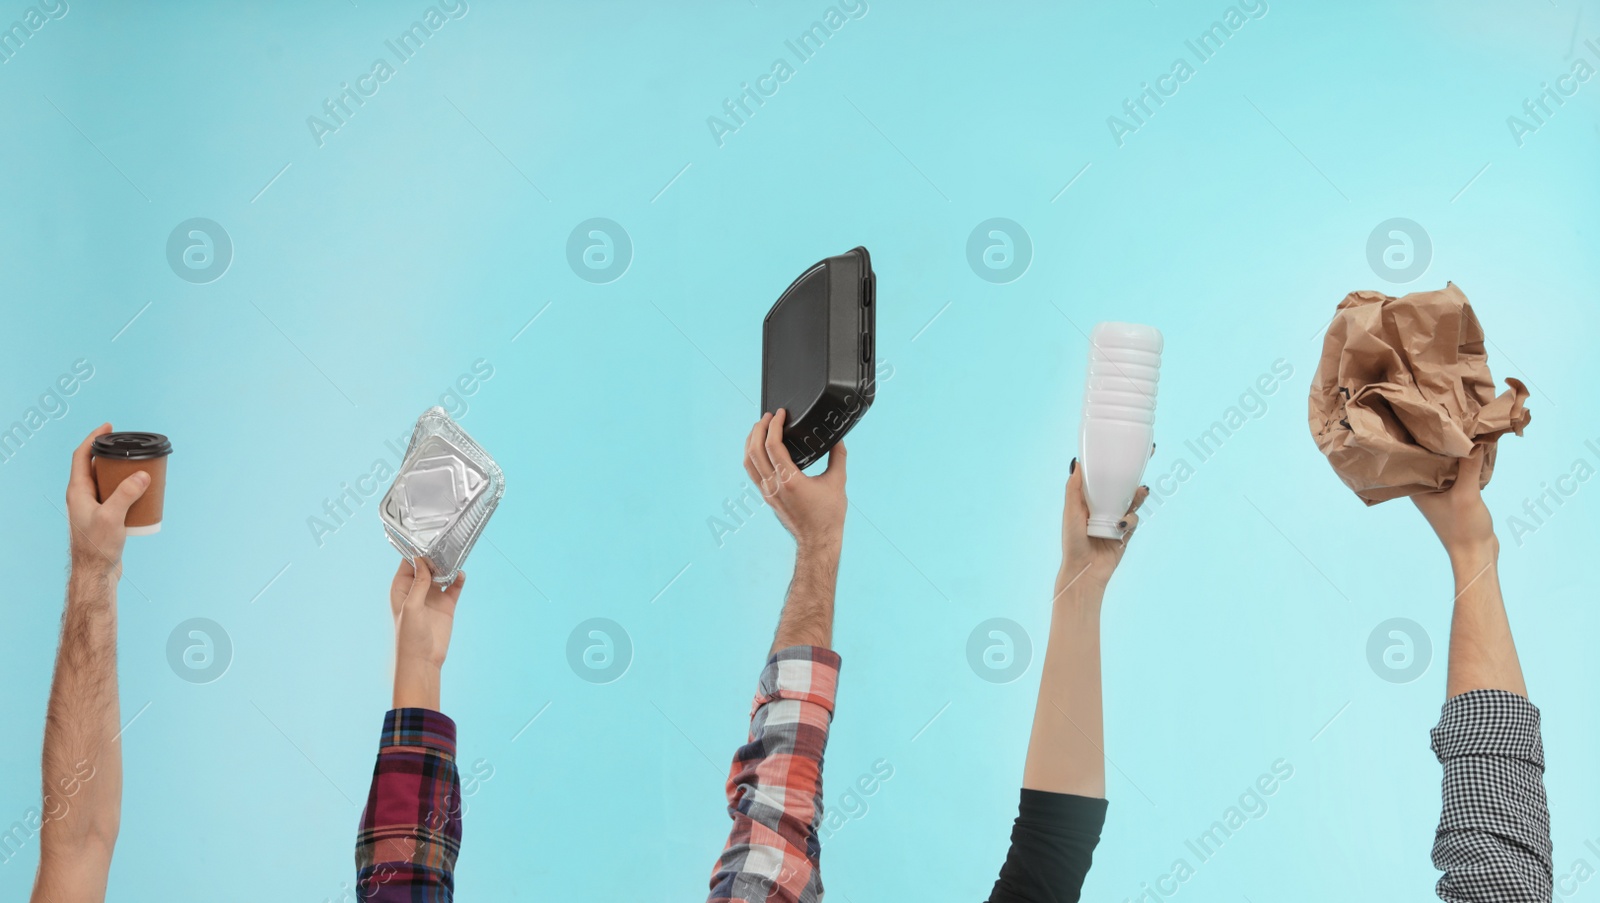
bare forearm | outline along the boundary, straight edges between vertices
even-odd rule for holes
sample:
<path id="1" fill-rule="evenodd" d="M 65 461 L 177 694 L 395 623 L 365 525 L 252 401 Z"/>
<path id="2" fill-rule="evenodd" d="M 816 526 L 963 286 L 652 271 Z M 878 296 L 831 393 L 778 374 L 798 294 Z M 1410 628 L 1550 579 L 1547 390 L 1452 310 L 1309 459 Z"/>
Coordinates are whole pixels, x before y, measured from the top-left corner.
<path id="1" fill-rule="evenodd" d="M 394 709 L 411 708 L 421 708 L 440 712 L 441 676 L 441 667 L 431 663 L 397 659 L 392 704 Z"/>
<path id="2" fill-rule="evenodd" d="M 1100 798 L 1105 796 L 1104 753 L 1100 642 L 1100 614 L 1105 585 L 1065 570 L 1058 575 L 1049 635 L 1022 785 L 1028 789 Z"/>
<path id="3" fill-rule="evenodd" d="M 107 869 L 119 827 L 121 790 L 120 717 L 116 671 L 116 568 L 75 565 L 71 574 L 46 719 L 42 761 L 43 819 L 40 829 L 41 867 L 37 892 L 60 900 L 97 899 L 103 896 Z"/>
<path id="4" fill-rule="evenodd" d="M 1502 596 L 1497 570 L 1498 542 L 1490 541 L 1458 546 L 1449 550 L 1456 592 L 1451 628 L 1447 686 L 1447 697 L 1454 697 L 1474 689 L 1500 689 L 1526 697 L 1527 693 Z"/>
<path id="5" fill-rule="evenodd" d="M 814 544 L 800 544 L 797 548 L 795 568 L 771 651 L 801 645 L 831 648 L 834 603 L 841 546 L 836 539 Z"/>

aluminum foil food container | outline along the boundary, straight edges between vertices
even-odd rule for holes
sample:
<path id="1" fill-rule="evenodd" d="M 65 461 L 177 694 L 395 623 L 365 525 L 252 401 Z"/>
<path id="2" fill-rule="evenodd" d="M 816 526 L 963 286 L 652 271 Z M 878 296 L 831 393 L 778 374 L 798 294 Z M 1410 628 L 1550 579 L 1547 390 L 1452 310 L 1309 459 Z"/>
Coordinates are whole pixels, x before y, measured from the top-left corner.
<path id="1" fill-rule="evenodd" d="M 472 548 L 486 526 L 505 491 L 504 475 L 498 465 L 440 406 L 426 410 L 418 420 L 393 484 L 383 498 L 378 511 L 390 543 L 408 560 L 423 559 L 433 571 L 435 582 L 445 587 L 453 583 Z"/>

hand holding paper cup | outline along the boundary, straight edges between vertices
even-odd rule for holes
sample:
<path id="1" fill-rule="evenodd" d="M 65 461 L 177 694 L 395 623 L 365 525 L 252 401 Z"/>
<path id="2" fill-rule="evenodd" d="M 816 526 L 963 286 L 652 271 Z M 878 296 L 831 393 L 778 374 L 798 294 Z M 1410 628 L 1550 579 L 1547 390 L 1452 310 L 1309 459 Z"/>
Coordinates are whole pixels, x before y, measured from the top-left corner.
<path id="1" fill-rule="evenodd" d="M 105 502 L 125 479 L 136 473 L 145 472 L 150 478 L 149 486 L 128 511 L 125 523 L 128 535 L 149 535 L 159 532 L 162 523 L 168 458 L 173 447 L 165 435 L 147 432 L 112 432 L 95 438 L 91 446 L 92 468 L 95 479 L 98 501 Z"/>

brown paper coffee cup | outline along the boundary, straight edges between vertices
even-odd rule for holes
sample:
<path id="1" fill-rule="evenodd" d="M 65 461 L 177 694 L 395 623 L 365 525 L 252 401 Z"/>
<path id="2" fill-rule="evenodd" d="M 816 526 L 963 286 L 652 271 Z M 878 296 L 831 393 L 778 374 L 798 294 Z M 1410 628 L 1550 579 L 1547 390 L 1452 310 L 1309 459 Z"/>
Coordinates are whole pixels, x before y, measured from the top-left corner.
<path id="1" fill-rule="evenodd" d="M 130 507 L 125 522 L 129 535 L 150 535 L 159 531 L 162 522 L 168 459 L 172 446 L 165 435 L 141 432 L 117 432 L 98 437 L 92 445 L 92 460 L 99 501 L 104 502 L 126 478 L 139 471 L 148 473 L 151 481 L 144 494 Z"/>

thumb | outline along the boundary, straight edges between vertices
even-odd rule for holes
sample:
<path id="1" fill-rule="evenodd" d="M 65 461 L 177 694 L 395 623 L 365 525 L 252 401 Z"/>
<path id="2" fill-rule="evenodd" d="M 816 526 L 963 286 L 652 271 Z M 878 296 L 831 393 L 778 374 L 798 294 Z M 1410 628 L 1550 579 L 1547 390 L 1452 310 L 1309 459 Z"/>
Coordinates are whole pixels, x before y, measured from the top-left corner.
<path id="1" fill-rule="evenodd" d="M 446 589 L 443 594 L 449 601 L 452 610 L 458 601 L 466 580 L 467 575 L 465 571 L 460 571 L 456 579 L 451 586 Z"/>
<path id="2" fill-rule="evenodd" d="M 136 471 L 124 479 L 102 505 L 119 523 L 124 522 L 128 511 L 135 502 L 144 495 L 151 482 L 149 474 L 143 471 Z"/>
<path id="3" fill-rule="evenodd" d="M 830 450 L 827 467 L 825 468 L 823 476 L 832 477 L 837 474 L 836 479 L 843 481 L 846 477 L 847 450 L 841 441 Z"/>
<path id="4" fill-rule="evenodd" d="M 419 556 L 414 562 L 414 572 L 411 586 L 407 596 L 407 602 L 421 602 L 425 600 L 433 578 L 431 567 Z"/>
<path id="5" fill-rule="evenodd" d="M 1078 514 L 1086 520 L 1088 512 L 1083 490 L 1083 465 L 1074 457 L 1071 467 L 1071 471 L 1066 486 L 1066 507 L 1067 511 Z"/>
<path id="6" fill-rule="evenodd" d="M 1488 445 L 1478 444 L 1466 457 L 1459 460 L 1455 486 L 1466 485 L 1471 487 L 1461 491 L 1466 492 L 1479 492 L 1482 471 L 1488 448 Z"/>
<path id="7" fill-rule="evenodd" d="M 437 582 L 423 598 L 425 606 L 431 610 L 436 611 L 453 618 L 465 580 L 465 572 L 460 572 L 450 586 L 439 589 Z"/>
<path id="8" fill-rule="evenodd" d="M 1122 536 L 1120 541 L 1124 544 L 1130 539 L 1137 528 L 1139 524 L 1139 517 L 1137 514 L 1130 512 L 1119 523 L 1119 527 L 1122 531 Z"/>

